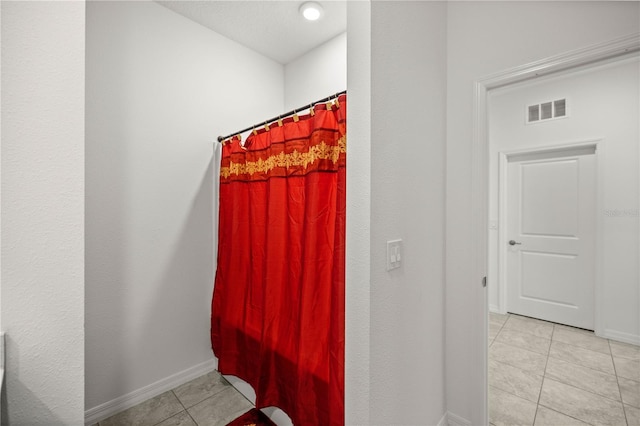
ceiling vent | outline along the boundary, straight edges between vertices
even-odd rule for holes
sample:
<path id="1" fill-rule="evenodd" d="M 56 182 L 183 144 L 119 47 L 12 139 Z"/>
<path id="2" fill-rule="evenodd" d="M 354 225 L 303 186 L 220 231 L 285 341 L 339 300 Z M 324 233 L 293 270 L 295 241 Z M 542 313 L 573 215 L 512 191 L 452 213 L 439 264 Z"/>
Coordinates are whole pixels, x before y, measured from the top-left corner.
<path id="1" fill-rule="evenodd" d="M 527 108 L 527 123 L 533 123 L 558 118 L 566 117 L 566 99 L 558 99 L 560 100 L 550 101 L 538 104 L 530 105 Z"/>

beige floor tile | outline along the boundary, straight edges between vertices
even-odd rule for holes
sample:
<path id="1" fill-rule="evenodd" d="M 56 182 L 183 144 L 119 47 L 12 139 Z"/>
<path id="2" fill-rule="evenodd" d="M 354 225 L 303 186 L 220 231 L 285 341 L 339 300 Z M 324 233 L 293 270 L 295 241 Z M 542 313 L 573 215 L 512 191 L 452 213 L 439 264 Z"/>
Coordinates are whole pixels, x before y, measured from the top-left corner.
<path id="1" fill-rule="evenodd" d="M 488 336 L 490 340 L 494 340 L 502 328 L 502 324 L 495 323 L 490 321 L 489 324 Z"/>
<path id="2" fill-rule="evenodd" d="M 516 330 L 534 335 L 541 338 L 550 339 L 553 331 L 553 324 L 545 321 L 532 318 L 514 315 L 511 315 L 505 324 L 505 328 Z"/>
<path id="3" fill-rule="evenodd" d="M 555 358 L 570 362 L 607 373 L 608 374 L 615 374 L 615 373 L 611 356 L 579 347 L 554 340 L 551 344 L 549 356 Z"/>
<path id="4" fill-rule="evenodd" d="M 558 341 L 576 346 L 605 354 L 610 354 L 609 341 L 605 339 L 596 336 L 592 333 L 590 334 L 569 329 L 570 328 L 559 328 L 554 329 L 553 339 Z"/>
<path id="5" fill-rule="evenodd" d="M 215 371 L 214 371 L 199 377 L 172 390 L 186 409 L 198 403 L 231 386 L 222 376 L 219 372 Z"/>
<path id="6" fill-rule="evenodd" d="M 640 409 L 638 408 L 625 405 L 624 407 L 626 415 L 627 421 L 628 426 L 640 426 Z"/>
<path id="7" fill-rule="evenodd" d="M 616 374 L 620 377 L 622 377 L 633 380 L 640 381 L 640 360 L 621 358 L 614 357 L 615 368 Z"/>
<path id="8" fill-rule="evenodd" d="M 502 314 L 497 313 L 493 312 L 489 312 L 489 320 L 490 322 L 494 322 L 499 324 L 502 325 L 506 322 L 509 317 L 509 314 L 502 315 Z"/>
<path id="9" fill-rule="evenodd" d="M 574 387 L 551 379 L 545 378 L 543 384 L 539 404 L 556 411 L 577 419 L 593 424 L 605 426 L 621 426 L 625 425 L 625 417 L 622 405 L 621 403 Z"/>
<path id="10" fill-rule="evenodd" d="M 547 357 L 541 354 L 520 348 L 494 341 L 489 350 L 489 359 L 507 364 L 538 375 L 543 375 Z"/>
<path id="11" fill-rule="evenodd" d="M 157 426 L 197 426 L 196 424 L 189 415 L 186 411 L 184 411 L 158 424 Z"/>
<path id="12" fill-rule="evenodd" d="M 531 401 L 537 403 L 539 396 L 543 377 L 494 360 L 489 360 L 489 385 L 493 387 Z"/>
<path id="13" fill-rule="evenodd" d="M 226 389 L 195 405 L 187 410 L 198 426 L 225 426 L 231 421 L 235 419 L 251 409 L 254 406 L 232 387 Z"/>
<path id="14" fill-rule="evenodd" d="M 537 409 L 534 426 L 588 426 L 588 424 L 576 419 L 539 405 Z"/>
<path id="15" fill-rule="evenodd" d="M 100 426 L 150 426 L 155 425 L 184 410 L 184 408 L 175 396 L 170 390 L 164 393 L 100 422 Z"/>
<path id="16" fill-rule="evenodd" d="M 490 422 L 497 426 L 501 426 L 532 425 L 534 421 L 536 410 L 536 404 L 530 401 L 492 387 L 489 388 L 489 412 Z"/>
<path id="17" fill-rule="evenodd" d="M 626 404 L 639 408 L 640 408 L 640 382 L 628 379 L 622 377 L 618 377 L 618 381 L 622 398 L 622 401 Z"/>
<path id="18" fill-rule="evenodd" d="M 621 400 L 616 376 L 608 374 L 582 366 L 550 357 L 548 360 L 545 373 L 545 377 L 589 391 L 611 399 Z"/>
<path id="19" fill-rule="evenodd" d="M 623 343 L 614 341 L 610 341 L 611 352 L 614 357 L 632 359 L 640 360 L 640 346 Z"/>
<path id="20" fill-rule="evenodd" d="M 496 341 L 513 346 L 514 346 L 544 355 L 548 354 L 550 344 L 551 340 L 538 337 L 534 335 L 516 330 L 509 329 L 505 326 L 496 337 Z"/>

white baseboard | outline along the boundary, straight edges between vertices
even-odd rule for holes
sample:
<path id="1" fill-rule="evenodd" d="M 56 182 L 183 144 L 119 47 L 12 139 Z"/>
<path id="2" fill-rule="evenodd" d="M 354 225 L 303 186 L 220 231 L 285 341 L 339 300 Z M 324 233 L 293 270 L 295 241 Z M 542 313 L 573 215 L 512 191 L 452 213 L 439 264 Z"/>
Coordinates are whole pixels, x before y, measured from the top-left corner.
<path id="1" fill-rule="evenodd" d="M 602 337 L 617 341 L 636 345 L 640 345 L 640 335 L 636 335 L 628 333 L 609 329 L 605 329 Z"/>
<path id="2" fill-rule="evenodd" d="M 212 359 L 191 367 L 162 379 L 156 382 L 85 411 L 85 425 L 92 425 L 113 415 L 139 404 L 140 403 L 163 393 L 209 372 L 217 369 L 217 358 Z"/>
<path id="3" fill-rule="evenodd" d="M 446 415 L 448 426 L 471 426 L 472 424 L 470 421 L 462 417 L 447 411 Z"/>

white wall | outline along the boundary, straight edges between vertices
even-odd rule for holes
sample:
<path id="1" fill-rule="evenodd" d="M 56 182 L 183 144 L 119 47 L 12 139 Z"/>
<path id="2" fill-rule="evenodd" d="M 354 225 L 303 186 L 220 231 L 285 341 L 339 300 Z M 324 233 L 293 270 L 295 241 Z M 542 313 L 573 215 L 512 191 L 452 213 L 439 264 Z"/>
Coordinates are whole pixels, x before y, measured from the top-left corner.
<path id="1" fill-rule="evenodd" d="M 209 337 L 215 249 L 213 204 L 216 196 L 213 181 L 218 160 L 212 155 L 215 137 L 226 134 L 283 111 L 283 67 L 153 2 L 90 2 L 87 6 L 87 34 L 86 257 L 86 405 L 88 410 L 160 381 L 213 363 Z"/>
<path id="2" fill-rule="evenodd" d="M 84 361 L 84 112 L 85 2 L 2 2 L 2 230 L 2 273 L 2 325 L 7 334 L 5 399 L 2 404 L 4 425 L 78 425 L 83 423 L 84 413 L 83 365 Z"/>
<path id="3" fill-rule="evenodd" d="M 482 303 L 486 293 L 480 286 L 481 277 L 474 276 L 472 247 L 469 243 L 472 219 L 475 212 L 471 212 L 471 167 L 473 112 L 473 81 L 487 75 L 557 54 L 639 31 L 639 2 L 578 2 L 448 2 L 447 138 L 446 167 L 447 180 L 446 203 L 447 214 L 446 271 L 447 282 L 446 299 L 446 352 L 447 402 L 448 410 L 476 424 L 483 424 L 482 377 L 485 366 L 477 349 L 482 347 L 484 337 L 474 332 L 474 325 L 483 320 L 478 305 Z"/>
<path id="4" fill-rule="evenodd" d="M 2 299 L 1 297 L 2 293 L 2 278 L 1 274 L 2 266 L 2 257 L 0 252 L 0 333 L 3 329 L 2 326 L 2 317 L 1 313 Z M 1 168 L 2 160 L 2 127 L 0 124 L 0 189 L 2 184 L 2 172 L 1 174 L 2 166 Z M 2 46 L 2 30 L 1 32 L 2 24 L 2 7 L 0 3 L 0 46 Z M 2 98 L 2 67 L 1 65 L 2 61 L 0 57 L 0 101 Z M 2 393 L 3 383 L 4 379 L 2 379 L 2 383 L 0 383 L 0 414 L 2 411 Z M 0 219 L 2 216 L 2 195 L 0 190 Z M 1 248 L 2 234 L 1 225 L 0 228 L 0 246 Z M 0 368 L 4 369 L 4 362 L 2 357 Z M 4 354 L 4 344 L 1 349 Z M 0 114 L 2 109 L 0 105 Z"/>
<path id="5" fill-rule="evenodd" d="M 347 2 L 347 16 L 348 116 L 347 135 L 348 139 L 347 172 L 346 262 L 345 387 L 345 425 L 370 425 L 370 277 L 371 190 L 371 2 Z"/>
<path id="6" fill-rule="evenodd" d="M 285 102 L 284 109 L 288 111 L 347 89 L 347 34 L 343 33 L 310 51 L 284 66 L 285 88 L 284 98 Z"/>
<path id="7" fill-rule="evenodd" d="M 438 424 L 445 411 L 444 386 L 444 228 L 446 61 L 446 2 L 371 2 L 371 272 L 370 423 L 384 425 Z M 401 238 L 404 245 L 403 265 L 398 269 L 386 272 L 386 241 Z"/>
<path id="8" fill-rule="evenodd" d="M 637 264 L 640 256 L 638 249 L 638 145 L 640 126 L 639 95 L 640 63 L 637 57 L 584 70 L 492 91 L 490 98 L 490 206 L 489 219 L 498 222 L 498 152 L 598 139 L 602 139 L 598 154 L 602 174 L 599 178 L 604 196 L 603 205 L 599 205 L 597 215 L 601 216 L 604 238 L 603 244 L 597 248 L 602 260 L 601 278 L 604 292 L 596 295 L 596 305 L 603 308 L 601 312 L 604 337 L 624 340 L 630 343 L 640 343 L 640 297 L 638 286 L 639 281 Z M 568 114 L 566 118 L 526 125 L 525 121 L 526 105 L 563 98 L 567 98 Z M 490 269 L 489 293 L 490 305 L 498 305 L 497 270 L 492 274 Z M 497 260 L 498 239 L 497 232 L 492 230 L 489 236 L 491 258 Z M 620 217 L 610 213 L 620 211 Z"/>

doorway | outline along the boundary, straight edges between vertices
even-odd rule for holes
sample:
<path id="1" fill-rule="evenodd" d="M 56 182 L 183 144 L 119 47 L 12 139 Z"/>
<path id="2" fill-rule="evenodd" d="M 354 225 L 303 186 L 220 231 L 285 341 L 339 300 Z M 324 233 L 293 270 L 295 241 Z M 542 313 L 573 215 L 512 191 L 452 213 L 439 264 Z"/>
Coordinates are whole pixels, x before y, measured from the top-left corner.
<path id="1" fill-rule="evenodd" d="M 506 295 L 508 312 L 587 329 L 594 330 L 596 235 L 596 145 L 563 149 L 500 154 L 500 181 L 499 200 L 500 210 L 505 213 L 498 252 L 498 262 L 504 264 L 499 280 Z"/>
<path id="2" fill-rule="evenodd" d="M 637 258 L 638 198 L 638 76 L 639 59 L 637 55 L 563 71 L 553 75 L 492 90 L 488 95 L 489 173 L 488 297 L 490 311 L 504 314 L 509 311 L 591 330 L 597 335 L 640 345 L 640 334 L 633 313 L 640 309 L 634 290 L 638 281 Z M 562 98 L 563 112 L 560 117 L 529 122 L 531 106 L 554 102 Z M 530 191 L 526 198 L 517 191 Z"/>
<path id="3" fill-rule="evenodd" d="M 488 424 L 490 411 L 489 394 L 502 394 L 513 412 L 529 412 L 530 420 L 585 416 L 577 412 L 569 413 L 554 405 L 552 395 L 593 397 L 591 408 L 583 407 L 586 412 L 603 401 L 613 407 L 608 413 L 624 423 L 627 407 L 623 388 L 604 397 L 597 389 L 585 389 L 584 383 L 572 379 L 546 376 L 547 366 L 552 366 L 556 372 L 571 367 L 576 375 L 584 373 L 603 382 L 612 379 L 623 384 L 628 378 L 616 376 L 625 361 L 620 355 L 620 348 L 637 353 L 638 331 L 630 322 L 638 319 L 637 295 L 623 301 L 624 313 L 613 312 L 611 300 L 622 300 L 626 285 L 629 290 L 638 279 L 637 263 L 622 261 L 624 274 L 615 274 L 612 261 L 613 253 L 626 258 L 627 251 L 637 258 L 638 228 L 637 214 L 633 217 L 638 201 L 638 138 L 635 132 L 622 136 L 620 129 L 638 129 L 638 114 L 626 115 L 627 105 L 613 103 L 605 107 L 623 83 L 615 76 L 601 86 L 594 101 L 587 101 L 583 94 L 593 88 L 583 80 L 590 74 L 616 73 L 629 65 L 632 87 L 627 87 L 631 110 L 638 111 L 638 55 L 611 58 L 599 52 L 579 63 L 586 65 L 550 63 L 546 71 L 534 70 L 517 83 L 508 73 L 476 83 L 479 117 L 485 117 L 488 128 L 487 139 L 479 132 L 480 146 L 474 155 L 477 160 L 487 154 L 486 164 L 477 171 L 479 186 L 486 185 L 486 224 L 478 239 L 486 244 L 479 253 L 497 253 L 500 249 L 516 258 L 515 268 L 506 260 L 487 263 L 488 288 L 485 312 L 490 311 L 485 342 L 488 347 L 499 332 L 506 331 L 498 348 L 506 365 L 494 365 L 496 361 L 487 350 L 486 403 Z M 593 281 L 595 290 L 578 290 L 594 299 L 577 303 L 559 294 L 563 271 L 575 269 L 575 254 L 557 249 L 548 250 L 556 262 L 555 269 L 539 265 L 545 250 L 523 250 L 524 246 L 532 246 L 519 238 L 539 238 L 541 233 L 554 242 L 577 239 L 565 226 L 571 223 L 581 229 L 586 225 L 567 220 L 571 209 L 580 213 L 586 210 L 593 211 L 592 217 L 583 219 L 603 231 L 589 238 L 594 257 L 587 265 L 583 275 Z M 534 400 L 527 410 L 517 404 L 527 400 L 513 390 L 490 388 L 492 374 L 502 374 L 511 368 L 538 386 L 530 396 Z M 542 123 L 527 123 L 530 105 L 541 105 L 558 99 L 567 99 L 567 117 Z M 594 177 L 582 180 L 592 182 L 591 202 L 577 192 L 571 195 L 566 181 L 562 183 L 561 176 L 568 177 L 573 166 L 574 171 L 592 169 Z M 541 281 L 548 287 L 526 288 L 509 292 L 511 287 L 499 285 L 499 277 L 511 274 L 522 278 L 522 255 L 530 256 L 524 277 L 528 282 Z M 528 230 L 517 229 L 518 220 L 508 220 L 509 212 L 524 219 L 522 193 L 509 194 L 509 186 L 513 190 L 533 190 L 528 199 L 529 207 L 540 210 L 540 204 L 550 204 L 551 208 L 526 218 Z M 516 355 L 513 347 L 528 355 L 538 351 L 542 368 L 537 373 L 512 365 Z M 591 312 L 578 322 L 549 314 L 548 310 L 575 310 L 579 304 L 592 305 Z M 500 109 L 491 102 L 499 95 L 508 97 L 527 89 L 536 96 L 520 100 L 517 109 L 507 102 Z M 524 128 L 525 138 L 508 136 L 511 129 L 495 129 L 495 117 L 512 122 L 511 126 Z M 626 226 L 631 246 L 614 237 L 615 230 Z M 590 355 L 611 365 L 598 370 L 598 365 L 585 365 Z M 513 298 L 526 299 L 533 306 L 512 308 Z M 578 126 L 578 133 L 571 133 L 572 122 L 578 122 L 581 116 L 588 119 Z M 587 112 L 587 106 L 599 105 L 599 117 Z M 616 130 L 595 129 L 595 124 L 610 123 Z M 596 334 L 562 325 L 556 323 L 563 323 L 594 330 Z M 497 136 L 510 146 L 492 146 Z M 576 171 L 573 182 L 578 185 L 584 173 Z M 614 216 L 631 218 L 627 223 L 610 219 Z M 589 416 L 598 416 L 607 410 L 593 409 Z M 573 84 L 586 90 L 573 94 Z M 621 278 L 626 284 L 618 286 L 614 277 Z M 626 325 L 619 320 L 623 315 L 630 321 Z M 509 195 L 519 201 L 510 206 Z M 523 331 L 529 333 L 527 338 L 516 334 Z M 541 225 L 549 225 L 551 231 L 540 229 Z M 571 152 L 569 148 L 577 148 L 586 152 Z M 505 183 L 520 179 L 520 185 Z M 500 192 L 505 202 L 499 204 Z M 573 356 L 574 365 L 570 361 L 566 356 Z M 623 191 L 620 182 L 627 182 Z M 525 314 L 519 316 L 507 312 Z"/>

